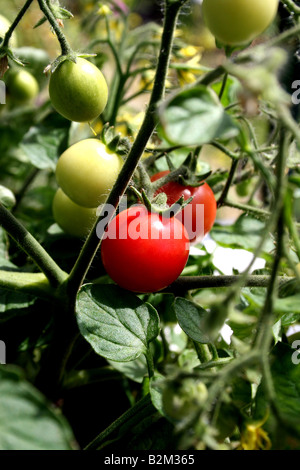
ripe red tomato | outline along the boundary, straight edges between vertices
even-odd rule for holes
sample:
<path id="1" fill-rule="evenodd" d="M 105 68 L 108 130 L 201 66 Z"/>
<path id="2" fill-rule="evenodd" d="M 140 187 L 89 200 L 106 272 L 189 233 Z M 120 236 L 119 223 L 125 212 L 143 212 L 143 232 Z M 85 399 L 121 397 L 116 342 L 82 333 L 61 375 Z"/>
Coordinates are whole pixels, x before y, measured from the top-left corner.
<path id="1" fill-rule="evenodd" d="M 177 182 L 173 181 L 158 189 L 155 195 L 164 192 L 167 196 L 167 202 L 169 206 L 177 202 L 182 195 L 186 201 L 189 197 L 193 197 L 192 202 L 187 205 L 183 210 L 175 216 L 180 219 L 188 232 L 190 241 L 200 241 L 211 229 L 215 221 L 217 209 L 216 199 L 212 190 L 208 184 L 204 182 L 204 184 L 198 187 L 184 186 Z M 155 181 L 169 173 L 169 170 L 157 173 L 151 177 L 151 181 Z"/>
<path id="2" fill-rule="evenodd" d="M 101 247 L 101 255 L 103 264 L 109 276 L 120 286 L 130 291 L 143 293 L 159 291 L 171 284 L 179 276 L 186 264 L 189 253 L 189 244 L 188 235 L 182 223 L 176 218 L 163 217 L 157 213 L 149 212 L 145 206 L 137 205 L 121 212 L 109 223 Z"/>

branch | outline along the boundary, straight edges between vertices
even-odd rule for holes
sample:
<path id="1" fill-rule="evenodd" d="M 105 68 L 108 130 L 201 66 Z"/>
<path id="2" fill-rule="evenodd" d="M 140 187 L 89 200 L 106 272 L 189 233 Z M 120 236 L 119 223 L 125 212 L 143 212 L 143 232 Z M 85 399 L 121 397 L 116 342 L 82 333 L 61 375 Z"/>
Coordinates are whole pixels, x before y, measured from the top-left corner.
<path id="1" fill-rule="evenodd" d="M 73 54 L 72 48 L 70 46 L 66 38 L 58 24 L 58 23 L 53 13 L 47 4 L 48 3 L 44 0 L 38 0 L 39 5 L 41 10 L 47 19 L 54 31 L 56 35 L 61 47 L 61 51 L 62 55 L 66 55 Z"/>
<path id="2" fill-rule="evenodd" d="M 27 0 L 26 2 L 19 12 L 17 16 L 9 28 L 4 37 L 1 47 L 7 47 L 9 43 L 9 41 L 13 33 L 13 32 L 22 18 L 29 7 L 33 1 L 34 0 Z"/>
<path id="3" fill-rule="evenodd" d="M 36 264 L 45 275 L 53 287 L 60 285 L 65 280 L 67 276 L 49 255 L 45 249 L 40 244 L 12 214 L 0 203 L 0 224 L 15 241 L 20 247 Z"/>
<path id="4" fill-rule="evenodd" d="M 181 276 L 168 287 L 164 292 L 175 292 L 186 291 L 195 289 L 218 288 L 225 288 L 234 285 L 239 282 L 242 276 L 240 275 L 221 275 L 217 276 Z M 270 275 L 252 275 L 247 277 L 242 287 L 268 287 L 271 277 Z M 295 277 L 284 276 L 280 276 L 277 278 L 279 285 L 282 285 L 296 279 Z"/>

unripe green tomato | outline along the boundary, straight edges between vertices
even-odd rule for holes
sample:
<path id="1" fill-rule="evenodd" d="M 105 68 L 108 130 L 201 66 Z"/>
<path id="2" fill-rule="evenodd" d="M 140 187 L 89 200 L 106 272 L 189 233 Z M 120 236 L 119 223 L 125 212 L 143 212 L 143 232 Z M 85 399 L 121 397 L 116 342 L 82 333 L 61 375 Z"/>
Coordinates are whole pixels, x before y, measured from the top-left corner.
<path id="1" fill-rule="evenodd" d="M 108 89 L 106 81 L 101 71 L 92 63 L 82 58 L 78 58 L 76 63 L 66 60 L 58 66 L 56 70 L 51 75 L 49 85 L 49 93 L 52 104 L 58 113 L 70 120 L 77 122 L 90 122 L 97 118 L 103 111 L 107 103 L 108 95 Z"/>
<path id="2" fill-rule="evenodd" d="M 226 45 L 238 46 L 248 43 L 265 31 L 275 18 L 278 7 L 278 0 L 203 0 L 202 10 L 205 23 L 217 40 Z"/>
<path id="3" fill-rule="evenodd" d="M 37 81 L 32 74 L 25 70 L 19 70 L 11 73 L 7 78 L 7 82 L 8 92 L 10 97 L 13 102 L 22 103 L 27 103 L 34 99 L 38 95 L 39 91 L 39 86 Z"/>
<path id="4" fill-rule="evenodd" d="M 3 39 L 7 31 L 11 25 L 10 21 L 5 17 L 2 15 L 0 15 L 0 37 Z M 10 39 L 9 44 L 10 47 L 15 48 L 17 47 L 17 37 L 15 31 L 14 31 Z"/>
<path id="5" fill-rule="evenodd" d="M 63 230 L 66 233 L 73 236 L 82 238 L 88 235 L 97 218 L 96 212 L 96 208 L 86 208 L 75 204 L 59 187 L 54 197 L 52 207 L 54 218 L 56 222 Z"/>
<path id="6" fill-rule="evenodd" d="M 59 158 L 56 169 L 56 175 L 57 183 L 68 196 L 76 203 L 82 206 L 92 208 L 104 203 L 109 193 L 112 188 L 123 165 L 123 161 L 121 157 L 107 148 L 106 145 L 96 138 L 89 138 L 78 142 L 69 147 Z"/>

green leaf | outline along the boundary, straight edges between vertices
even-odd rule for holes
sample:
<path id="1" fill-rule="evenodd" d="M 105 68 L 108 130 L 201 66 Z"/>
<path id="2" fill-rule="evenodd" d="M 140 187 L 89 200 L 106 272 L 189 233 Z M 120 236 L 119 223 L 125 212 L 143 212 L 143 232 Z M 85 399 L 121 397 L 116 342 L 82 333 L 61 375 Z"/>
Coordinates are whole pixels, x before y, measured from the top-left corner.
<path id="1" fill-rule="evenodd" d="M 154 376 L 151 378 L 150 383 L 150 394 L 152 403 L 157 410 L 159 411 L 162 416 L 165 416 L 165 414 L 163 406 L 163 401 L 162 397 L 165 385 L 165 377 L 161 374 L 159 372 L 155 372 Z"/>
<path id="2" fill-rule="evenodd" d="M 52 406 L 41 393 L 23 378 L 20 371 L 3 365 L 0 369 L 0 418 L 1 422 L 0 431 L 0 450 L 75 450 L 75 440 L 70 427 L 66 420 L 57 409 Z"/>
<path id="3" fill-rule="evenodd" d="M 63 151 L 67 148 L 70 122 L 63 118 L 55 114 L 51 115 L 39 125 L 31 127 L 24 137 L 20 146 L 30 162 L 38 169 L 49 169 L 55 171 L 58 158 Z"/>
<path id="4" fill-rule="evenodd" d="M 195 341 L 201 343 L 207 343 L 211 342 L 209 338 L 203 331 L 201 328 L 202 321 L 208 316 L 207 311 L 195 303 L 187 300 L 184 298 L 176 297 L 174 303 L 174 309 L 179 325 L 188 336 Z"/>
<path id="5" fill-rule="evenodd" d="M 220 245 L 224 247 L 237 248 L 241 248 L 250 251 L 254 250 L 257 246 L 265 229 L 265 223 L 248 215 L 242 214 L 233 225 L 221 225 L 215 224 L 210 233 L 211 237 Z M 270 236 L 266 241 L 263 248 L 265 253 L 270 253 L 274 247 L 274 243 Z"/>
<path id="6" fill-rule="evenodd" d="M 142 383 L 144 378 L 148 374 L 148 370 L 146 358 L 143 354 L 136 359 L 132 361 L 126 362 L 116 362 L 108 359 L 109 364 L 115 369 L 123 374 L 128 378 L 138 383 Z"/>
<path id="7" fill-rule="evenodd" d="M 132 361 L 137 358 L 142 354 L 147 354 L 149 343 L 155 339 L 159 332 L 159 320 L 157 312 L 151 305 L 142 301 L 134 294 L 114 285 L 96 285 L 88 284 L 83 286 L 78 296 L 77 303 L 77 319 L 80 332 L 91 345 L 97 354 L 113 361 L 122 362 Z"/>
<path id="8" fill-rule="evenodd" d="M 173 145 L 201 145 L 208 143 L 217 138 L 231 138 L 237 135 L 239 131 L 237 126 L 228 114 L 225 112 L 214 91 L 204 86 L 199 86 L 183 91 L 166 101 L 159 109 L 159 116 L 165 138 Z"/>
<path id="9" fill-rule="evenodd" d="M 5 321 L 6 321 L 14 316 L 19 315 L 23 315 L 28 313 L 27 308 L 35 303 L 36 298 L 18 291 L 12 292 L 1 288 L 0 293 L 0 324 Z"/>

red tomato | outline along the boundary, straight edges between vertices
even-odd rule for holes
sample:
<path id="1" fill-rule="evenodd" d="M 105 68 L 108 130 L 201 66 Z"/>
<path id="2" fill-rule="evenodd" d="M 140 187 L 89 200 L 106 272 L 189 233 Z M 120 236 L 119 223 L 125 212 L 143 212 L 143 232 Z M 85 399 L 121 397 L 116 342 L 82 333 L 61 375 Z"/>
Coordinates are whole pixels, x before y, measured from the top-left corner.
<path id="1" fill-rule="evenodd" d="M 189 253 L 189 245 L 188 234 L 179 219 L 163 217 L 157 213 L 149 212 L 145 206 L 137 205 L 119 213 L 108 225 L 101 247 L 101 255 L 103 264 L 109 276 L 120 286 L 128 290 L 142 293 L 159 291 L 172 283 L 179 276 L 186 264 Z"/>
<path id="2" fill-rule="evenodd" d="M 216 199 L 212 190 L 208 184 L 204 182 L 204 184 L 198 187 L 184 186 L 179 183 L 174 181 L 166 184 L 157 190 L 156 195 L 163 192 L 167 195 L 167 202 L 169 206 L 175 203 L 183 196 L 185 200 L 193 196 L 193 201 L 189 204 L 175 216 L 182 221 L 189 235 L 189 238 L 191 242 L 196 240 L 199 241 L 210 231 L 215 221 L 217 209 Z M 169 173 L 169 170 L 157 173 L 151 177 L 151 181 L 155 181 Z"/>

